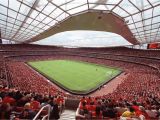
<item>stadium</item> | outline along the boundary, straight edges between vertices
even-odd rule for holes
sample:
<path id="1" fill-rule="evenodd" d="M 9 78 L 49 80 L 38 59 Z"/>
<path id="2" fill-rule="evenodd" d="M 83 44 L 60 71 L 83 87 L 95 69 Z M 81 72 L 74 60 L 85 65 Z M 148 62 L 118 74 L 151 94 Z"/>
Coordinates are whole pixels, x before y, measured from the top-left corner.
<path id="1" fill-rule="evenodd" d="M 63 120 L 89 120 L 93 119 L 100 120 L 160 120 L 160 0 L 56 0 L 1 0 L 0 5 L 0 119 L 5 119 L 18 120 L 22 119 Z"/>

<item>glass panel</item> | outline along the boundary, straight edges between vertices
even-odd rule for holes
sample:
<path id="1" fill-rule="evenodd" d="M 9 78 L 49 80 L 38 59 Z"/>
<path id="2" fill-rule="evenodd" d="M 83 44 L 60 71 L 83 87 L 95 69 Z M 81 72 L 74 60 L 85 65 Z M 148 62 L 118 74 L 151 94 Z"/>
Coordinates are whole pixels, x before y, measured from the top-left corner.
<path id="1" fill-rule="evenodd" d="M 53 20 L 54 19 L 52 19 L 48 17 L 44 19 L 43 22 L 43 23 L 47 24 Z"/>
<path id="2" fill-rule="evenodd" d="M 7 17 L 3 15 L 0 14 L 0 20 L 4 20 L 5 21 Z"/>
<path id="3" fill-rule="evenodd" d="M 23 14 L 23 15 L 27 15 L 29 12 L 31 8 L 22 4 L 22 5 L 19 12 Z"/>
<path id="4" fill-rule="evenodd" d="M 64 13 L 62 14 L 56 18 L 59 22 L 60 21 L 64 19 L 69 16 L 68 14 Z"/>
<path id="5" fill-rule="evenodd" d="M 139 35 L 142 37 L 144 37 L 144 33 L 145 35 L 144 31 L 140 31 L 138 28 Z"/>
<path id="6" fill-rule="evenodd" d="M 136 14 L 132 16 L 134 21 L 134 22 L 141 21 L 142 20 L 141 13 L 137 13 L 139 14 Z"/>
<path id="7" fill-rule="evenodd" d="M 152 29 L 151 32 L 157 32 L 159 30 L 157 29 Z"/>
<path id="8" fill-rule="evenodd" d="M 154 6 L 158 4 L 160 4 L 160 0 L 149 0 L 152 5 Z"/>
<path id="9" fill-rule="evenodd" d="M 40 22 L 34 20 L 32 23 L 33 26 L 37 26 Z"/>
<path id="10" fill-rule="evenodd" d="M 29 25 L 28 24 L 24 24 L 23 27 L 27 28 Z"/>
<path id="11" fill-rule="evenodd" d="M 7 23 L 7 26 L 12 27 L 13 27 L 13 24 L 9 23 Z"/>
<path id="12" fill-rule="evenodd" d="M 83 5 L 87 5 L 88 7 L 87 3 L 87 0 L 75 0 L 69 3 L 70 4 L 65 4 L 61 6 L 59 6 L 65 10 L 69 10 L 73 8 L 82 6 Z"/>
<path id="13" fill-rule="evenodd" d="M 154 8 L 153 15 L 154 16 L 160 15 L 160 6 L 158 6 Z"/>
<path id="14" fill-rule="evenodd" d="M 152 28 L 158 28 L 160 26 L 160 22 L 159 24 L 154 24 L 153 23 Z"/>
<path id="15" fill-rule="evenodd" d="M 57 4 L 55 5 L 61 6 L 61 5 L 66 3 L 67 2 L 71 0 L 48 0 L 55 3 L 53 4 Z M 74 1 L 75 1 L 76 0 L 74 0 Z"/>
<path id="16" fill-rule="evenodd" d="M 114 6 L 112 5 L 107 5 L 108 10 L 110 10 L 114 8 Z"/>
<path id="17" fill-rule="evenodd" d="M 26 17 L 27 16 L 21 15 L 23 14 L 18 14 L 17 19 L 21 21 L 24 21 Z"/>
<path id="18" fill-rule="evenodd" d="M 132 5 L 132 4 L 127 1 L 129 0 L 123 0 L 120 4 L 119 6 L 126 10 L 127 11 L 131 14 L 139 12 L 137 8 Z"/>
<path id="19" fill-rule="evenodd" d="M 45 30 L 39 29 L 37 33 L 38 34 L 44 31 Z"/>
<path id="20" fill-rule="evenodd" d="M 29 28 L 31 31 L 34 27 L 30 25 Z"/>
<path id="21" fill-rule="evenodd" d="M 49 14 L 54 10 L 56 9 L 56 5 L 55 7 L 54 5 L 50 3 L 44 8 L 43 12 L 47 14 Z"/>
<path id="22" fill-rule="evenodd" d="M 137 31 L 143 31 L 144 30 L 142 26 L 139 28 L 137 28 Z"/>
<path id="23" fill-rule="evenodd" d="M 148 9 L 150 10 L 147 10 L 143 12 L 142 11 L 143 19 L 151 18 L 152 17 L 152 13 L 153 9 Z"/>
<path id="24" fill-rule="evenodd" d="M 89 4 L 89 8 L 91 9 L 102 10 L 109 10 L 108 6 L 106 5 L 101 5 L 93 4 Z"/>
<path id="25" fill-rule="evenodd" d="M 14 23 L 15 21 L 15 19 L 8 17 L 8 20 L 10 23 Z M 1 19 L 1 15 L 0 17 Z"/>
<path id="26" fill-rule="evenodd" d="M 36 0 L 19 0 L 17 1 L 23 2 L 23 3 L 28 5 L 31 6 L 33 5 Z"/>
<path id="27" fill-rule="evenodd" d="M 34 19 L 34 18 L 40 13 L 34 10 L 31 14 L 30 17 Z"/>
<path id="28" fill-rule="evenodd" d="M 149 31 L 145 31 L 145 34 L 150 34 L 152 32 Z"/>
<path id="29" fill-rule="evenodd" d="M 146 9 L 151 7 L 148 1 L 146 0 L 131 0 L 131 2 L 141 10 Z"/>
<path id="30" fill-rule="evenodd" d="M 160 16 L 158 17 L 154 17 L 152 20 L 152 24 L 155 23 L 160 22 Z"/>
<path id="31" fill-rule="evenodd" d="M 38 11 L 42 11 L 43 8 L 44 10 L 44 8 L 48 3 L 48 1 L 46 0 L 37 0 L 36 4 L 34 5 L 34 9 L 35 7 Z M 33 5 L 32 4 L 32 6 L 33 6 Z"/>
<path id="32" fill-rule="evenodd" d="M 17 1 L 17 0 L 9 0 L 9 8 L 14 9 L 15 11 L 18 11 L 20 6 L 20 2 Z M 2 2 L 3 0 L 1 0 Z M 7 0 L 4 1 L 7 1 Z M 6 3 L 8 3 L 6 2 Z"/>
<path id="33" fill-rule="evenodd" d="M 43 29 L 47 30 L 49 27 L 50 26 L 45 26 Z"/>
<path id="34" fill-rule="evenodd" d="M 42 28 L 46 25 L 43 24 L 41 23 L 36 27 Z"/>
<path id="35" fill-rule="evenodd" d="M 53 26 L 54 24 L 55 26 L 56 21 L 54 20 L 52 21 L 47 25 Z"/>
<path id="36" fill-rule="evenodd" d="M 19 26 L 16 25 L 15 24 L 13 28 L 15 31 L 19 29 Z"/>
<path id="37" fill-rule="evenodd" d="M 120 8 L 118 7 L 117 7 L 112 11 L 114 12 L 120 16 L 123 17 L 130 15 L 129 14 Z"/>
<path id="38" fill-rule="evenodd" d="M 61 11 L 63 10 L 57 8 L 57 9 L 49 15 L 54 18 L 55 18 L 64 12 L 65 11 Z"/>
<path id="39" fill-rule="evenodd" d="M 146 30 L 150 30 L 151 28 L 151 26 L 145 26 L 144 29 Z"/>
<path id="40" fill-rule="evenodd" d="M 3 14 L 7 15 L 7 8 L 6 8 L 2 6 L 0 6 L 0 13 L 4 13 Z"/>
<path id="41" fill-rule="evenodd" d="M 41 21 L 45 18 L 47 17 L 45 15 L 40 13 L 36 19 L 36 20 Z"/>
<path id="42" fill-rule="evenodd" d="M 137 22 L 139 23 L 135 23 L 136 27 L 142 27 L 143 25 L 143 23 L 141 22 Z"/>
<path id="43" fill-rule="evenodd" d="M 30 24 L 33 20 L 33 19 L 28 18 L 26 22 L 26 23 Z"/>
<path id="44" fill-rule="evenodd" d="M 150 25 L 151 23 L 151 19 L 147 19 L 149 20 L 144 20 L 144 24 L 146 25 Z"/>
<path id="45" fill-rule="evenodd" d="M 39 31 L 39 28 L 35 27 L 34 30 L 35 31 Z"/>
<path id="46" fill-rule="evenodd" d="M 70 14 L 74 14 L 88 9 L 87 5 L 86 5 L 79 7 L 72 10 L 68 11 Z"/>
<path id="47" fill-rule="evenodd" d="M 6 25 L 6 22 L 5 21 L 1 21 L 0 20 L 1 24 Z"/>
<path id="48" fill-rule="evenodd" d="M 5 5 L 3 6 L 8 6 L 8 0 L 1 0 L 0 4 Z"/>

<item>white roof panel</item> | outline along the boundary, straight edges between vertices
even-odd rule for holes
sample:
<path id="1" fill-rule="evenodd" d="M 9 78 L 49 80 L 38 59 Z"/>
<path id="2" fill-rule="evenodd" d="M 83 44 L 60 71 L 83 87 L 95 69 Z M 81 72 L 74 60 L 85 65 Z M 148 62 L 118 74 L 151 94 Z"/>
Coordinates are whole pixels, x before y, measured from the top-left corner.
<path id="1" fill-rule="evenodd" d="M 60 22 L 64 19 L 85 11 L 85 12 L 97 10 L 100 11 L 108 11 L 117 15 L 126 21 L 126 23 L 134 36 L 136 34 L 137 41 L 141 42 L 152 42 L 153 38 L 153 32 L 157 33 L 153 42 L 157 41 L 158 43 L 160 40 L 159 30 L 160 24 L 160 0 L 1 0 L 0 5 L 0 29 L 2 34 L 1 36 L 2 38 L 15 40 L 23 42 L 32 38 L 48 29 L 55 26 L 59 22 Z M 140 36 L 141 32 L 143 32 L 144 36 Z M 146 41 L 145 36 L 149 36 Z"/>

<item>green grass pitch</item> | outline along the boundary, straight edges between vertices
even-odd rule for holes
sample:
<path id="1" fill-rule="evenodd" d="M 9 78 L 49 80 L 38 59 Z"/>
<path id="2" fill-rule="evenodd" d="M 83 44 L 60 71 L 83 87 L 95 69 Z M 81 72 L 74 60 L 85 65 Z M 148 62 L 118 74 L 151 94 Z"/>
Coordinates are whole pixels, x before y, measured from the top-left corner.
<path id="1" fill-rule="evenodd" d="M 121 70 L 114 68 L 103 66 L 86 62 L 75 61 L 65 60 L 51 60 L 47 61 L 44 61 L 28 62 L 28 64 L 44 75 L 51 80 L 55 81 L 59 85 L 63 86 L 66 89 L 75 92 L 81 92 L 79 93 L 87 92 L 95 88 L 97 88 L 104 83 L 110 80 L 114 77 L 121 73 Z"/>

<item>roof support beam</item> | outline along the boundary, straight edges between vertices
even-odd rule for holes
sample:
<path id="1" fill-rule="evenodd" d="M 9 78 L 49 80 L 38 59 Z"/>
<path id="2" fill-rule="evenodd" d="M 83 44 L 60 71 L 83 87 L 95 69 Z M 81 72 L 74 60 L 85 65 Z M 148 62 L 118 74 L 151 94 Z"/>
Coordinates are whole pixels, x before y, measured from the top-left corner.
<path id="1" fill-rule="evenodd" d="M 119 1 L 110 11 L 112 12 L 118 5 L 119 7 L 119 4 L 124 0 Z"/>
<path id="2" fill-rule="evenodd" d="M 53 3 L 52 0 L 48 0 L 49 3 L 50 1 L 50 3 L 58 8 L 69 15 L 69 16 L 73 16 L 72 15 L 63 9 L 59 6 Z"/>

